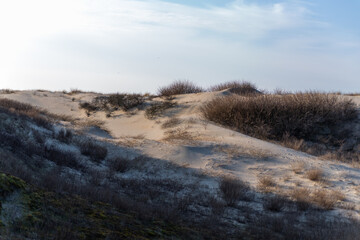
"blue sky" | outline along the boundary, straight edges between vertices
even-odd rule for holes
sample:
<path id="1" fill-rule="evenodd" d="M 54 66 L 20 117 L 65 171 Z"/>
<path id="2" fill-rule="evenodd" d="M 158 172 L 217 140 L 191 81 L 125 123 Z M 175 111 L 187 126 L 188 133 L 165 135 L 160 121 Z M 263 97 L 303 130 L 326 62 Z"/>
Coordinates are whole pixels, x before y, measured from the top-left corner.
<path id="1" fill-rule="evenodd" d="M 172 0 L 66 0 L 60 1 L 38 0 L 0 1 L 0 88 L 66 90 L 73 88 L 105 92 L 156 92 L 157 88 L 178 79 L 187 79 L 205 87 L 222 82 L 234 80 L 245 80 L 253 82 L 261 88 L 269 90 L 279 88 L 290 90 L 314 90 L 351 92 L 360 90 L 360 18 L 357 13 L 360 9 L 360 1 L 298 0 L 283 1 L 265 0 L 212 0 L 208 1 Z"/>

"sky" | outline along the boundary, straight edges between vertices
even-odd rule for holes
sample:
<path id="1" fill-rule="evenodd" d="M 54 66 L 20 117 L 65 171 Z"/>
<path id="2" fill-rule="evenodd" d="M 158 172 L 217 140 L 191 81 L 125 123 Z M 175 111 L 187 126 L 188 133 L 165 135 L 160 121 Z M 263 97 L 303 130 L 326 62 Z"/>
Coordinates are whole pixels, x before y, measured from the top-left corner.
<path id="1" fill-rule="evenodd" d="M 261 89 L 273 90 L 278 88 L 291 91 L 319 90 L 326 91 L 360 92 L 360 0 L 337 1 L 333 0 L 207 0 L 57 0 L 0 0 L 0 88 L 62 90 L 79 89 L 87 91 L 110 92 L 156 92 L 158 88 L 177 80 L 188 80 L 205 87 L 224 82 L 236 80 L 253 82 Z"/>

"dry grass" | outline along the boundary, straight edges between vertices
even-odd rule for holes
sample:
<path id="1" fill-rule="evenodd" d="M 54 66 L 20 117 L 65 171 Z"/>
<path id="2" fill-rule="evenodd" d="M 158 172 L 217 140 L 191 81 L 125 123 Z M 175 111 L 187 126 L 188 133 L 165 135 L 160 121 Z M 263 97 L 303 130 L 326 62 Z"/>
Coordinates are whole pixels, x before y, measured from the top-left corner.
<path id="1" fill-rule="evenodd" d="M 303 162 L 298 161 L 296 162 L 295 162 L 291 164 L 291 168 L 294 173 L 299 174 L 303 173 L 305 170 L 305 163 Z"/>
<path id="2" fill-rule="evenodd" d="M 188 130 L 187 132 L 187 128 L 177 128 L 175 129 L 166 131 L 165 133 L 165 137 L 162 139 L 166 141 L 177 140 L 188 140 L 193 141 L 195 138 L 192 133 L 191 134 Z"/>
<path id="3" fill-rule="evenodd" d="M 182 120 L 178 118 L 174 117 L 171 118 L 167 120 L 163 123 L 162 124 L 161 126 L 163 129 L 168 128 L 172 128 L 177 126 L 182 123 Z"/>
<path id="4" fill-rule="evenodd" d="M 306 176 L 309 180 L 314 181 L 324 181 L 324 172 L 320 169 L 311 169 L 306 172 Z"/>
<path id="5" fill-rule="evenodd" d="M 275 186 L 276 188 L 276 183 L 273 177 L 268 175 L 264 175 L 266 176 L 260 176 L 258 179 L 258 186 L 259 190 L 266 192 L 272 191 Z"/>
<path id="6" fill-rule="evenodd" d="M 310 206 L 314 206 L 326 210 L 330 210 L 334 208 L 338 202 L 341 202 L 345 200 L 345 195 L 338 190 L 318 189 L 312 191 L 306 188 L 294 188 L 290 193 L 291 198 L 295 201 L 299 210 L 307 210 Z"/>
<path id="7" fill-rule="evenodd" d="M 186 80 L 184 81 L 179 80 L 174 82 L 168 86 L 164 87 L 161 87 L 158 91 L 159 95 L 162 96 L 168 96 L 182 94 L 197 93 L 205 91 L 200 87 L 197 86 L 191 82 Z"/>
<path id="8" fill-rule="evenodd" d="M 344 194 L 338 191 L 327 190 L 323 189 L 319 189 L 319 190 L 314 191 L 311 199 L 313 203 L 314 204 L 319 207 L 323 209 L 328 210 L 334 209 L 335 206 L 338 201 L 343 201 L 345 198 Z"/>
<path id="9" fill-rule="evenodd" d="M 311 206 L 310 201 L 310 196 L 311 192 L 310 190 L 306 188 L 302 188 L 298 187 L 299 188 L 294 188 L 290 193 L 290 197 L 294 200 L 298 209 L 299 210 L 304 211 L 308 209 Z"/>

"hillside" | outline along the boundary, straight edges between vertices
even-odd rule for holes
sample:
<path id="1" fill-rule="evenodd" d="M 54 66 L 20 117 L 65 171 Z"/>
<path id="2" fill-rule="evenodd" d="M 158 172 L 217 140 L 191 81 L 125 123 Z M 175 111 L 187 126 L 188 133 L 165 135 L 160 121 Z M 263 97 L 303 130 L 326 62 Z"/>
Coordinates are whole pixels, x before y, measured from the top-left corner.
<path id="1" fill-rule="evenodd" d="M 285 147 L 283 142 L 252 137 L 208 120 L 202 115 L 202 107 L 212 100 L 235 94 L 228 90 L 177 95 L 169 97 L 124 94 L 113 96 L 78 91 L 68 92 L 53 92 L 41 90 L 0 93 L 0 136 L 2 140 L 0 151 L 0 171 L 5 172 L 1 176 L 2 196 L 1 226 L 2 235 L 33 239 L 119 239 L 123 238 L 204 239 L 212 238 L 243 239 L 355 239 L 359 237 L 360 197 L 359 162 L 341 161 L 330 154 L 325 158 Z M 360 142 L 355 142 L 351 148 L 345 151 L 353 157 L 360 154 Z M 351 123 L 355 141 L 359 141 L 359 118 Z M 343 99 L 350 99 L 360 108 L 360 96 L 338 96 Z M 58 235 L 53 226 L 58 226 L 59 231 L 68 236 Z M 51 226 L 45 225 L 45 219 L 51 219 Z M 15 226 L 12 221 L 16 221 L 18 228 L 10 227 Z"/>

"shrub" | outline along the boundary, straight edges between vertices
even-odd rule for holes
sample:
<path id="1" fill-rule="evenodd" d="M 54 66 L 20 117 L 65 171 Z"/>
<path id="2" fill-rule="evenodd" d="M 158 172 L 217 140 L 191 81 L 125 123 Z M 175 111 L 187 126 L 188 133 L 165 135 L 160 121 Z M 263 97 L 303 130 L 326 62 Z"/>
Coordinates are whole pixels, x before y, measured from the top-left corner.
<path id="1" fill-rule="evenodd" d="M 0 92 L 2 94 L 11 94 L 16 92 L 10 89 L 1 89 Z"/>
<path id="2" fill-rule="evenodd" d="M 242 200 L 248 200 L 249 196 L 248 193 L 250 189 L 248 185 L 245 183 L 239 180 L 225 177 L 221 179 L 220 185 L 220 189 L 223 195 L 223 197 L 226 202 L 229 206 L 234 206 L 237 201 Z"/>
<path id="3" fill-rule="evenodd" d="M 333 95 L 309 92 L 307 93 L 301 93 L 277 96 L 273 95 L 262 95 L 249 98 L 238 96 L 229 96 L 217 98 L 205 104 L 201 110 L 205 118 L 214 122 L 230 127 L 234 128 L 243 133 L 257 137 L 281 140 L 283 136 L 288 135 L 301 139 L 318 141 L 318 136 L 329 131 L 334 138 L 343 138 L 335 130 L 346 121 L 357 119 L 357 109 L 355 104 L 351 101 L 341 99 Z"/>
<path id="4" fill-rule="evenodd" d="M 127 111 L 144 103 L 145 99 L 144 96 L 143 96 L 139 94 L 111 94 L 108 99 L 108 103 L 112 106 L 116 108 L 119 108 L 125 111 Z"/>
<path id="5" fill-rule="evenodd" d="M 263 205 L 264 209 L 276 212 L 279 212 L 284 209 L 285 206 L 288 200 L 283 197 L 277 196 L 272 196 L 270 197 L 266 197 L 264 200 Z"/>
<path id="6" fill-rule="evenodd" d="M 122 109 L 120 110 L 127 111 L 135 107 L 137 107 L 141 105 L 145 102 L 145 98 L 143 95 L 139 94 L 122 94 L 116 93 L 118 94 L 112 94 L 108 96 L 99 96 L 95 98 L 94 99 L 91 103 L 85 102 L 87 103 L 82 103 L 81 102 L 80 107 L 86 109 L 88 112 L 100 110 L 106 111 L 111 114 L 112 111 Z"/>
<path id="7" fill-rule="evenodd" d="M 258 185 L 259 189 L 264 191 L 268 191 L 270 189 L 268 188 L 274 187 L 276 186 L 275 179 L 274 181 L 273 177 L 269 176 L 262 176 L 259 178 Z"/>
<path id="8" fill-rule="evenodd" d="M 175 106 L 177 104 L 174 102 L 169 101 L 165 101 L 163 102 L 158 102 L 154 103 L 149 107 L 145 110 L 145 117 L 149 119 L 153 119 L 163 114 L 165 110 L 166 110 Z"/>
<path id="9" fill-rule="evenodd" d="M 80 150 L 83 155 L 88 156 L 94 161 L 99 162 L 104 159 L 107 155 L 108 152 L 106 147 L 104 147 L 90 140 L 87 140 L 80 143 Z"/>
<path id="10" fill-rule="evenodd" d="M 45 146 L 44 155 L 44 157 L 51 161 L 55 162 L 56 164 L 60 166 L 64 166 L 72 168 L 78 168 L 81 166 L 80 165 L 77 158 L 73 153 L 55 148 L 54 146 Z"/>
<path id="11" fill-rule="evenodd" d="M 244 82 L 238 81 L 230 81 L 232 82 L 228 82 L 216 85 L 210 88 L 211 91 L 221 91 L 226 89 L 230 89 L 230 92 L 233 93 L 240 95 L 245 95 L 260 94 L 260 91 L 258 91 L 255 85 L 249 82 L 242 81 Z"/>
<path id="12" fill-rule="evenodd" d="M 162 96 L 168 96 L 182 94 L 197 93 L 205 91 L 200 87 L 197 86 L 191 82 L 186 80 L 185 81 L 181 80 L 179 80 L 174 82 L 168 86 L 164 87 L 161 87 L 158 91 L 159 95 Z"/>
<path id="13" fill-rule="evenodd" d="M 70 89 L 70 92 L 66 93 L 69 95 L 72 95 L 81 93 L 85 93 L 84 92 L 78 89 L 74 88 L 75 89 Z"/>
<path id="14" fill-rule="evenodd" d="M 306 177 L 311 180 L 314 181 L 319 181 L 323 180 L 324 176 L 324 174 L 322 170 L 320 169 L 311 169 L 306 172 Z"/>
<path id="15" fill-rule="evenodd" d="M 99 110 L 97 109 L 99 108 L 95 105 L 91 103 L 87 102 L 82 102 L 84 103 L 79 103 L 80 108 L 84 109 L 88 112 L 91 112 Z"/>
<path id="16" fill-rule="evenodd" d="M 121 157 L 116 157 L 114 158 L 109 160 L 109 166 L 110 170 L 118 172 L 123 173 L 127 171 L 131 168 L 131 160 L 127 158 Z"/>

